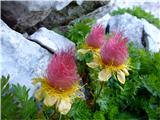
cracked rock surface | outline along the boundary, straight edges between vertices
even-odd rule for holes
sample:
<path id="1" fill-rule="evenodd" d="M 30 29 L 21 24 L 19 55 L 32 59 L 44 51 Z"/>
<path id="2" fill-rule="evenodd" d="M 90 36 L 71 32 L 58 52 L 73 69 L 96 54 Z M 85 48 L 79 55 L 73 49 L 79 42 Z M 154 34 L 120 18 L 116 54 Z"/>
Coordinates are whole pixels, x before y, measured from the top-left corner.
<path id="1" fill-rule="evenodd" d="M 18 83 L 22 85 L 27 85 L 25 86 L 31 89 L 30 93 L 31 95 L 34 89 L 34 88 L 32 84 L 32 78 L 36 77 L 36 76 L 41 74 L 42 75 L 41 73 L 45 73 L 46 67 L 51 56 L 51 54 L 46 50 L 39 45 L 24 38 L 20 33 L 16 32 L 8 27 L 2 20 L 0 22 L 1 26 L 1 30 L 0 28 L 1 34 L 1 47 L 0 54 L 2 55 L 2 59 L 0 59 L 0 75 L 10 75 L 10 83 L 16 84 Z"/>
<path id="2" fill-rule="evenodd" d="M 32 95 L 35 88 L 32 84 L 32 79 L 35 77 L 40 77 L 45 75 L 46 69 L 49 61 L 52 55 L 48 50 L 48 48 L 50 48 L 55 52 L 65 49 L 70 46 L 74 46 L 74 44 L 64 37 L 52 31 L 45 29 L 47 28 L 42 28 L 30 37 L 42 42 L 42 44 L 46 45 L 48 47 L 44 48 L 38 44 L 40 43 L 38 43 L 34 42 L 27 39 L 21 34 L 15 31 L 10 28 L 1 20 L 0 22 L 1 26 L 1 42 L 0 53 L 1 57 L 0 62 L 0 75 L 10 75 L 10 83 L 16 84 L 18 83 L 22 85 L 25 85 L 26 87 L 31 89 L 30 91 L 30 95 Z M 45 41 L 40 41 L 43 40 Z"/>
<path id="3" fill-rule="evenodd" d="M 58 34 L 55 32 L 51 30 L 46 29 L 46 28 L 43 27 L 41 28 L 30 36 L 29 39 L 34 41 L 40 44 L 46 48 L 50 51 L 54 53 L 55 52 L 57 52 L 61 50 L 66 50 L 66 48 L 74 48 L 75 46 L 75 44 L 68 39 L 63 36 Z"/>

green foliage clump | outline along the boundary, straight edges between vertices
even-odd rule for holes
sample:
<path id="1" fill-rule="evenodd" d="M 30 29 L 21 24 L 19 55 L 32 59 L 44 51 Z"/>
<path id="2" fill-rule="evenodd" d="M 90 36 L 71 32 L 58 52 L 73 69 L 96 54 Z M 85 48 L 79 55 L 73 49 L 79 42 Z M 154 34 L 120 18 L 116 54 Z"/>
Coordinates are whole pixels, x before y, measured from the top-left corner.
<path id="1" fill-rule="evenodd" d="M 129 52 L 132 69 L 129 76 L 126 78 L 126 82 L 123 86 L 112 77 L 109 81 L 103 84 L 103 89 L 101 89 L 101 84 L 98 80 L 98 76 L 99 68 L 91 69 L 85 65 L 89 62 L 94 58 L 91 52 L 89 52 L 84 55 L 77 53 L 77 61 L 79 72 L 84 84 L 88 84 L 84 87 L 89 91 L 86 95 L 87 99 L 90 103 L 89 105 L 90 111 L 92 115 L 92 119 L 114 119 L 160 119 L 159 109 L 160 103 L 159 99 L 160 99 L 159 95 L 160 89 L 160 80 L 157 78 L 160 78 L 160 64 L 159 60 L 160 54 L 158 53 L 153 53 L 139 48 L 135 48 L 133 44 L 129 44 Z M 83 47 L 84 41 L 87 34 L 86 30 L 81 29 L 79 33 L 85 33 L 77 39 L 78 34 L 73 33 L 80 30 L 76 27 L 81 23 L 77 23 L 71 27 L 68 33 L 69 37 L 72 41 L 76 43 L 78 49 Z M 137 7 L 138 8 L 134 8 L 135 13 L 132 15 L 137 14 L 136 11 L 141 11 L 141 8 Z M 142 11 L 140 15 L 139 13 L 139 18 L 142 18 L 143 14 Z M 85 24 L 85 27 L 90 28 L 88 24 Z M 81 107 L 77 107 L 77 109 L 84 109 Z M 75 104 L 72 105 L 73 109 Z M 83 115 L 80 116 L 86 116 L 85 114 Z M 149 17 L 148 19 L 153 17 Z M 88 29 L 88 33 L 90 30 Z"/>
<path id="2" fill-rule="evenodd" d="M 78 99 L 76 99 L 73 105 L 72 106 L 72 107 L 69 114 L 70 118 L 73 118 L 75 120 L 90 120 L 92 115 L 91 111 L 85 102 L 85 101 Z"/>
<path id="3" fill-rule="evenodd" d="M 88 73 L 87 78 L 85 75 L 85 79 L 87 79 L 87 87 L 90 91 L 93 98 L 93 103 L 94 103 L 91 110 L 92 110 L 93 118 L 91 119 L 95 119 L 98 116 L 96 112 L 100 113 L 99 118 L 103 119 L 108 119 L 112 120 L 117 119 L 160 119 L 160 92 L 160 79 L 159 81 L 160 75 L 160 64 L 159 60 L 160 58 L 160 53 L 153 53 L 139 48 L 135 48 L 133 44 L 130 44 L 129 47 L 130 62 L 131 70 L 129 71 L 130 75 L 126 78 L 126 82 L 123 86 L 114 78 L 116 77 L 111 77 L 107 82 L 103 83 L 98 82 L 97 74 L 99 71 L 99 69 L 91 69 L 86 66 L 85 70 L 82 64 L 78 67 L 82 68 L 84 73 Z M 85 60 L 91 59 L 90 56 L 84 55 L 82 56 L 81 54 L 77 56 L 78 60 L 82 60 L 87 61 Z M 103 88 L 101 89 L 102 84 L 103 84 Z"/>
<path id="4" fill-rule="evenodd" d="M 143 49 L 135 48 L 132 43 L 129 46 L 129 53 L 131 61 L 132 71 L 131 69 L 130 74 L 127 78 L 126 83 L 122 86 L 117 82 L 116 81 L 114 77 L 113 77 L 107 82 L 103 83 L 103 88 L 100 93 L 99 92 L 101 88 L 100 87 L 102 83 L 99 83 L 97 76 L 97 71 L 99 70 L 92 70 L 88 68 L 88 77 L 86 77 L 88 80 L 88 86 L 92 94 L 96 101 L 95 107 L 95 111 L 93 108 L 93 114 L 96 114 L 97 111 L 101 112 L 102 116 L 106 119 L 139 119 L 160 119 L 160 79 L 159 81 L 160 75 L 160 63 L 159 61 L 160 57 L 160 53 L 154 53 L 147 51 Z M 98 98 L 95 97 L 99 95 Z"/>
<path id="5" fill-rule="evenodd" d="M 128 8 L 118 8 L 118 10 L 115 10 L 110 14 L 114 16 L 116 15 L 125 14 L 123 13 L 128 13 L 132 15 L 137 17 L 138 18 L 144 18 L 145 19 L 152 24 L 159 28 L 160 28 L 160 20 L 150 13 L 143 10 L 141 7 L 137 6 L 137 7 L 132 8 L 134 9 Z"/>
<path id="6" fill-rule="evenodd" d="M 2 99 L 1 103 L 2 115 L 2 119 L 8 119 L 6 120 L 17 119 L 34 119 L 35 117 L 35 113 L 37 112 L 37 108 L 35 102 L 33 98 L 29 98 L 28 94 L 29 90 L 24 86 L 20 86 L 19 84 L 15 85 L 9 85 L 8 80 L 9 82 L 9 76 L 6 77 L 2 76 L 1 81 L 1 99 Z"/>
<path id="7" fill-rule="evenodd" d="M 75 43 L 77 47 L 77 48 L 81 48 L 84 44 L 85 43 L 85 39 L 86 35 L 90 32 L 91 26 L 94 22 L 92 19 L 86 19 L 84 20 L 79 20 L 74 23 L 76 24 L 71 25 L 68 27 L 69 31 L 67 32 L 65 36 Z"/>
<path id="8" fill-rule="evenodd" d="M 104 112 L 100 111 L 96 111 L 93 116 L 93 120 L 105 120 Z"/>

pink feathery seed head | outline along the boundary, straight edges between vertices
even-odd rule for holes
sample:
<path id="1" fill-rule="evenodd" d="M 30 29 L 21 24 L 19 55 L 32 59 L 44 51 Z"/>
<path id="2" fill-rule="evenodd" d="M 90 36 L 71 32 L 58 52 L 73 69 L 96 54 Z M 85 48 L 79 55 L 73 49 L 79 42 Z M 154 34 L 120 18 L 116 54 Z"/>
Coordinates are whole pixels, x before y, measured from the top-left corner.
<path id="1" fill-rule="evenodd" d="M 116 32 L 118 33 L 115 33 L 113 37 L 109 38 L 109 40 L 105 42 L 103 46 L 101 47 L 100 52 L 102 60 L 106 65 L 110 65 L 117 66 L 121 65 L 126 62 L 126 61 L 128 57 L 128 51 L 127 44 L 128 40 L 127 38 L 123 38 L 122 35 L 122 33 L 120 32 Z"/>
<path id="2" fill-rule="evenodd" d="M 63 51 L 59 53 L 53 55 L 53 56 L 49 64 L 48 65 L 47 74 L 47 78 L 49 85 L 50 85 L 57 89 L 61 90 L 65 90 L 71 88 L 73 84 L 74 84 L 78 81 L 79 77 L 79 75 L 77 73 L 77 67 L 75 62 L 75 58 L 73 54 L 73 50 L 72 52 L 71 50 L 66 52 Z"/>
<path id="3" fill-rule="evenodd" d="M 95 48 L 99 48 L 103 43 L 105 39 L 105 28 L 100 24 L 96 25 L 92 28 L 92 29 L 88 36 L 87 37 L 86 41 L 87 45 Z"/>

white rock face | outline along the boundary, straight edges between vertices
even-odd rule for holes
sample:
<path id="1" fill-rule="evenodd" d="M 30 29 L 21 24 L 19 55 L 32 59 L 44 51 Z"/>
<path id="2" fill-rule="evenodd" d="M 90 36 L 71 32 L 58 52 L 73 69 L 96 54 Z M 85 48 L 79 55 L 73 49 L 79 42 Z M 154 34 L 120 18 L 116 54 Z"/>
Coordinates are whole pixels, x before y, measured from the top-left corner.
<path id="1" fill-rule="evenodd" d="M 107 14 L 102 17 L 98 19 L 97 20 L 97 24 L 101 24 L 105 27 L 107 27 L 110 17 L 111 18 L 110 14 Z"/>
<path id="2" fill-rule="evenodd" d="M 143 47 L 142 44 L 141 38 L 142 40 L 143 25 L 141 21 L 142 20 L 136 19 L 138 18 L 131 15 L 126 13 L 126 14 L 114 16 L 109 19 L 110 32 L 120 31 L 123 32 L 125 37 L 126 37 L 136 45 L 140 46 L 138 47 Z"/>
<path id="3" fill-rule="evenodd" d="M 147 44 L 148 50 L 149 50 L 153 52 L 160 52 L 160 30 L 153 25 L 147 22 L 146 20 L 142 19 L 142 22 L 144 26 L 144 30 L 147 35 L 146 37 L 148 38 L 146 39 L 148 44 L 148 46 Z"/>
<path id="4" fill-rule="evenodd" d="M 108 14 L 105 15 L 97 20 L 97 23 L 99 23 L 105 26 L 105 27 L 107 26 L 106 24 L 108 23 L 110 27 L 109 30 L 110 32 L 121 31 L 123 32 L 125 37 L 126 37 L 131 41 L 137 46 L 141 47 L 145 47 L 148 50 L 154 52 L 160 52 L 160 30 L 158 28 L 151 24 L 147 21 L 143 19 L 139 19 L 136 17 L 129 14 L 118 15 L 116 16 L 111 16 Z"/>
<path id="5" fill-rule="evenodd" d="M 75 46 L 75 44 L 68 39 L 63 36 L 58 34 L 53 31 L 47 29 L 43 27 L 41 28 L 36 32 L 29 37 L 31 39 L 34 41 L 35 41 L 49 49 L 49 50 L 53 52 L 57 52 L 63 50 L 65 50 L 72 47 L 74 48 Z"/>
<path id="6" fill-rule="evenodd" d="M 65 7 L 74 0 L 58 0 L 52 1 L 52 0 L 50 1 L 54 2 L 52 6 L 52 8 L 55 8 L 57 10 L 61 10 Z M 80 5 L 82 4 L 84 0 L 76 0 L 77 4 Z"/>
<path id="7" fill-rule="evenodd" d="M 112 10 L 115 10 L 119 8 L 133 8 L 135 6 L 139 6 L 143 9 L 148 12 L 151 12 L 155 17 L 160 18 L 160 11 L 159 13 L 160 9 L 160 0 L 111 0 L 110 3 L 111 6 L 113 6 Z"/>
<path id="8" fill-rule="evenodd" d="M 57 0 L 52 2 L 54 2 L 54 3 L 52 7 L 56 9 L 56 10 L 60 10 L 64 8 L 66 6 L 71 2 L 74 0 L 58 0 L 60 1 Z"/>
<path id="9" fill-rule="evenodd" d="M 48 63 L 51 56 L 51 55 L 48 51 L 44 49 L 39 45 L 26 39 L 19 33 L 18 33 L 11 29 L 1 20 L 0 22 L 1 26 L 0 30 L 1 32 L 1 38 L 0 40 L 1 44 L 0 53 L 1 57 L 0 62 L 0 75 L 10 75 L 10 83 L 16 84 L 18 83 L 22 85 L 24 85 L 31 89 L 30 91 L 30 95 L 32 95 L 33 92 L 35 87 L 32 84 L 32 78 L 39 76 L 43 76 L 45 73 L 46 68 Z"/>
<path id="10" fill-rule="evenodd" d="M 81 5 L 82 4 L 84 0 L 76 0 L 78 5 Z"/>

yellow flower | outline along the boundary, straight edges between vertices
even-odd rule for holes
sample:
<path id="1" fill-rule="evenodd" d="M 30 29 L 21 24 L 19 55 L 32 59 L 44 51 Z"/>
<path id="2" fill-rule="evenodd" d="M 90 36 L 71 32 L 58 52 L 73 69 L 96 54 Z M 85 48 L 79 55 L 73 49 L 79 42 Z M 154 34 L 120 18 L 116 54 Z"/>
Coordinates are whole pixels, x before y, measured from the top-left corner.
<path id="1" fill-rule="evenodd" d="M 47 71 L 46 72 L 46 76 L 42 78 L 35 78 L 33 81 L 34 84 L 41 83 L 41 87 L 35 92 L 35 96 L 37 100 L 41 100 L 44 99 L 43 101 L 46 106 L 51 106 L 55 105 L 58 111 L 62 114 L 67 114 L 71 108 L 72 102 L 75 97 L 79 97 L 84 96 L 82 92 L 80 91 L 79 80 L 80 79 L 79 77 L 77 68 L 74 55 L 73 49 L 69 49 L 68 51 L 62 51 L 59 53 L 54 54 L 51 60 L 48 65 Z"/>
<path id="2" fill-rule="evenodd" d="M 37 90 L 36 89 L 35 96 L 38 101 L 39 101 L 43 99 L 44 99 L 43 102 L 46 106 L 51 106 L 55 105 L 57 109 L 60 113 L 65 115 L 66 114 L 68 113 L 71 108 L 72 102 L 74 98 L 79 97 L 84 97 L 83 93 L 80 91 L 80 87 L 78 83 L 75 84 L 70 88 L 66 90 L 60 90 L 53 87 L 49 85 L 46 79 L 48 78 L 35 78 L 34 80 L 33 78 L 33 83 L 36 84 L 40 82 L 41 83 L 41 87 Z"/>
<path id="3" fill-rule="evenodd" d="M 117 66 L 110 65 L 106 65 L 105 62 L 104 64 L 101 58 L 100 54 L 98 55 L 94 55 L 93 57 L 93 61 L 89 63 L 86 64 L 91 68 L 95 68 L 100 67 L 102 70 L 99 72 L 98 77 L 99 81 L 108 81 L 109 79 L 112 75 L 116 75 L 120 83 L 124 84 L 125 82 L 125 76 L 128 76 L 129 74 L 128 70 L 130 69 L 129 66 L 129 60 L 125 63 L 121 65 Z"/>
<path id="4" fill-rule="evenodd" d="M 121 33 L 117 33 L 111 38 L 108 39 L 110 40 L 105 41 L 98 52 L 95 53 L 97 54 L 93 54 L 93 61 L 89 63 L 87 63 L 88 66 L 92 68 L 100 67 L 102 70 L 99 72 L 98 77 L 100 81 L 108 81 L 109 79 L 112 75 L 116 75 L 120 83 L 124 84 L 125 82 L 125 76 L 128 76 L 129 74 L 128 70 L 129 70 L 128 50 L 126 45 L 127 41 L 127 38 L 122 38 L 122 34 Z"/>

